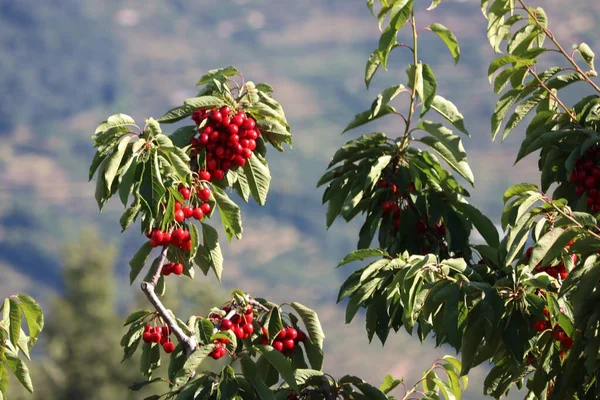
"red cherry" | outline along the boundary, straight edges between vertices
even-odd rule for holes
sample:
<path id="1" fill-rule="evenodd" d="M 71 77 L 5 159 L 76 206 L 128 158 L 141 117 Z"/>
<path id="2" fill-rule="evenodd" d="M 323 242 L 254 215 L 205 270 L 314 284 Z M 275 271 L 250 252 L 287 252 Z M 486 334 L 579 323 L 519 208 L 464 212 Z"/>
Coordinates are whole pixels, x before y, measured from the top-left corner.
<path id="1" fill-rule="evenodd" d="M 180 223 L 184 221 L 185 217 L 184 211 L 182 210 L 176 210 L 174 213 L 174 217 L 176 222 Z"/>
<path id="2" fill-rule="evenodd" d="M 182 275 L 184 268 L 183 264 L 179 263 L 177 263 L 172 266 L 172 273 L 176 275 Z"/>
<path id="3" fill-rule="evenodd" d="M 172 233 L 172 241 L 176 242 L 177 243 L 183 241 L 186 235 L 184 230 L 181 228 L 176 228 Z"/>
<path id="4" fill-rule="evenodd" d="M 234 124 L 230 124 L 228 127 L 228 131 L 231 135 L 238 134 L 239 130 L 239 129 L 238 125 Z"/>
<path id="5" fill-rule="evenodd" d="M 198 126 L 205 117 L 205 111 L 203 110 L 197 110 L 192 113 L 192 119 L 196 124 Z"/>
<path id="6" fill-rule="evenodd" d="M 206 181 L 210 181 L 211 179 L 211 174 L 207 171 L 201 171 L 200 170 L 199 175 L 200 180 Z"/>
<path id="7" fill-rule="evenodd" d="M 242 148 L 247 148 L 249 144 L 249 141 L 246 139 L 240 139 L 239 143 Z"/>
<path id="8" fill-rule="evenodd" d="M 241 327 L 244 332 L 245 333 L 249 335 L 253 333 L 254 332 L 254 328 L 252 324 L 250 323 L 246 323 Z"/>
<path id="9" fill-rule="evenodd" d="M 533 327 L 537 332 L 541 332 L 545 330 L 546 328 L 546 322 L 542 320 L 538 320 L 533 323 Z"/>
<path id="10" fill-rule="evenodd" d="M 418 220 L 416 228 L 417 228 L 417 232 L 422 234 L 423 233 L 427 230 L 427 227 L 425 223 L 421 218 L 420 220 Z"/>
<path id="11" fill-rule="evenodd" d="M 260 338 L 260 344 L 265 345 L 269 344 L 269 342 L 268 338 L 263 336 L 263 337 Z"/>
<path id="12" fill-rule="evenodd" d="M 170 275 L 172 271 L 172 267 L 170 263 L 163 265 L 161 272 L 162 274 L 166 276 Z"/>
<path id="13" fill-rule="evenodd" d="M 246 159 L 242 156 L 240 155 L 236 155 L 233 161 L 234 164 L 239 167 L 243 167 L 246 163 Z"/>
<path id="14" fill-rule="evenodd" d="M 153 333 L 149 332 L 144 332 L 142 336 L 143 341 L 146 343 L 151 343 L 152 341 L 152 337 Z"/>
<path id="15" fill-rule="evenodd" d="M 189 188 L 183 187 L 184 188 L 180 189 L 180 192 L 184 199 L 187 200 L 190 198 L 191 192 Z"/>
<path id="16" fill-rule="evenodd" d="M 226 331 L 230 330 L 233 326 L 233 324 L 231 320 L 227 319 L 223 319 L 221 322 L 220 329 L 222 331 Z"/>
<path id="17" fill-rule="evenodd" d="M 291 339 L 293 339 L 292 340 L 297 338 L 298 334 L 297 330 L 291 327 L 288 327 L 286 331 L 286 338 Z"/>
<path id="18" fill-rule="evenodd" d="M 228 106 L 224 106 L 219 109 L 220 114 L 225 116 L 230 114 L 231 112 L 231 108 Z"/>
<path id="19" fill-rule="evenodd" d="M 149 241 L 149 244 L 154 248 L 160 246 L 161 243 L 157 241 L 153 238 L 152 237 Z"/>
<path id="20" fill-rule="evenodd" d="M 200 220 L 203 218 L 204 214 L 201 209 L 202 208 L 197 207 L 193 209 L 193 213 L 192 215 L 195 220 Z"/>
<path id="21" fill-rule="evenodd" d="M 245 314 L 244 317 L 244 321 L 245 319 L 246 323 L 251 324 L 253 322 L 254 318 L 252 314 Z"/>
<path id="22" fill-rule="evenodd" d="M 220 170 L 218 169 L 214 171 L 213 174 L 214 179 L 219 180 L 223 179 L 224 178 L 224 174 L 223 170 Z"/>
<path id="23" fill-rule="evenodd" d="M 169 232 L 164 232 L 163 235 L 163 239 L 161 244 L 165 245 L 170 243 L 171 241 L 171 233 Z"/>
<path id="24" fill-rule="evenodd" d="M 600 168 L 599 168 L 596 166 L 594 166 L 592 170 L 592 175 L 596 181 L 600 180 Z"/>
<path id="25" fill-rule="evenodd" d="M 287 331 L 284 327 L 277 335 L 276 338 L 281 340 L 286 339 L 287 335 Z"/>
<path id="26" fill-rule="evenodd" d="M 595 200 L 591 196 L 586 199 L 586 206 L 589 207 L 593 207 L 594 203 L 595 205 Z"/>
<path id="27" fill-rule="evenodd" d="M 169 341 L 168 341 L 164 343 L 163 344 L 163 348 L 166 353 L 168 353 L 168 354 L 173 352 L 175 348 L 175 344 L 173 342 Z"/>
<path id="28" fill-rule="evenodd" d="M 223 117 L 222 116 L 218 109 L 214 109 L 212 110 L 211 110 L 209 118 L 213 121 L 217 122 L 221 122 Z"/>
<path id="29" fill-rule="evenodd" d="M 183 209 L 182 208 L 182 204 L 178 201 L 176 199 L 175 204 L 175 211 Z"/>
<path id="30" fill-rule="evenodd" d="M 149 325 L 146 325 L 144 328 L 144 333 L 150 332 L 153 328 Z"/>
<path id="31" fill-rule="evenodd" d="M 565 335 L 561 340 L 561 347 L 565 350 L 569 350 L 572 348 L 573 344 L 573 339 L 570 337 Z"/>
<path id="32" fill-rule="evenodd" d="M 161 334 L 156 332 L 155 332 L 151 334 L 151 341 L 155 343 L 159 343 L 161 339 Z"/>
<path id="33" fill-rule="evenodd" d="M 220 137 L 219 132 L 215 131 L 214 131 L 209 134 L 209 145 L 207 145 L 207 149 L 211 150 L 214 148 L 212 147 L 208 147 L 212 144 L 213 145 L 218 142 Z"/>
<path id="34" fill-rule="evenodd" d="M 595 187 L 596 185 L 596 179 L 592 176 L 588 176 L 585 180 L 584 182 L 586 187 L 590 189 Z"/>
<path id="35" fill-rule="evenodd" d="M 245 334 L 243 330 L 238 326 L 234 326 L 233 329 L 232 329 L 236 337 L 236 338 L 240 339 L 244 339 L 243 338 Z"/>
<path id="36" fill-rule="evenodd" d="M 181 248 L 183 251 L 187 252 L 191 251 L 192 247 L 192 243 L 191 240 L 187 240 L 182 243 Z"/>
<path id="37" fill-rule="evenodd" d="M 284 348 L 290 350 L 294 348 L 295 344 L 294 340 L 292 339 L 286 339 L 282 342 Z"/>
<path id="38" fill-rule="evenodd" d="M 252 151 L 254 151 L 256 148 L 256 141 L 254 140 L 248 140 L 248 144 L 247 148 Z"/>
<path id="39" fill-rule="evenodd" d="M 562 341 L 565 335 L 565 333 L 560 327 L 558 324 L 556 324 L 552 332 L 552 336 L 553 340 L 558 341 Z"/>
<path id="40" fill-rule="evenodd" d="M 551 317 L 550 316 L 550 313 L 548 309 L 546 308 L 544 308 L 543 311 L 543 315 L 547 318 Z"/>
<path id="41" fill-rule="evenodd" d="M 198 193 L 200 199 L 204 202 L 208 201 L 210 198 L 211 193 L 210 189 L 206 188 L 202 188 Z"/>
<path id="42" fill-rule="evenodd" d="M 244 158 L 248 159 L 251 158 L 252 154 L 252 150 L 248 149 L 250 148 L 244 148 L 241 154 Z"/>
<path id="43" fill-rule="evenodd" d="M 299 342 L 303 342 L 306 341 L 307 337 L 305 333 L 302 331 L 298 331 L 298 335 L 297 339 Z"/>
<path id="44" fill-rule="evenodd" d="M 276 340 L 272 343 L 272 347 L 277 350 L 277 351 L 282 352 L 283 350 L 284 345 L 283 345 L 282 341 Z"/>
<path id="45" fill-rule="evenodd" d="M 185 218 L 189 218 L 192 217 L 193 213 L 193 208 L 189 206 L 184 206 L 182 210 Z"/>
<path id="46" fill-rule="evenodd" d="M 232 124 L 238 126 L 238 127 L 242 125 L 244 123 L 244 119 L 243 118 L 240 114 L 236 114 L 231 121 Z"/>
<path id="47" fill-rule="evenodd" d="M 584 187 L 586 186 L 578 185 L 576 187 L 576 194 L 578 197 L 582 196 L 585 192 L 586 188 Z"/>
<path id="48" fill-rule="evenodd" d="M 206 133 L 202 133 L 199 137 L 199 141 L 198 141 L 200 145 L 206 145 L 209 141 L 209 134 Z"/>
<path id="49" fill-rule="evenodd" d="M 203 203 L 200 207 L 203 213 L 208 216 L 210 214 L 211 210 L 211 205 L 208 203 Z"/>
<path id="50" fill-rule="evenodd" d="M 255 128 L 256 124 L 255 120 L 251 118 L 247 118 L 243 123 L 242 128 L 246 130 L 251 130 Z"/>

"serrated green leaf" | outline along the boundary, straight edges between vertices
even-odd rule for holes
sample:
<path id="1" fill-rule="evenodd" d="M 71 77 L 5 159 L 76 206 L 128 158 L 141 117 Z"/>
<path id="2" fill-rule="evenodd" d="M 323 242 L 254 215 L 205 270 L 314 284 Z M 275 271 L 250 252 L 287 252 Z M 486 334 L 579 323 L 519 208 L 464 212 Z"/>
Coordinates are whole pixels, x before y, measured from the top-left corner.
<path id="1" fill-rule="evenodd" d="M 129 263 L 131 269 L 130 272 L 130 284 L 134 284 L 133 283 L 145 265 L 150 254 L 153 248 L 147 240 L 140 248 L 132 258 Z"/>
<path id="2" fill-rule="evenodd" d="M 463 115 L 459 112 L 457 108 L 453 103 L 439 95 L 435 95 L 431 105 L 431 108 L 437 112 L 452 124 L 456 128 L 470 137 L 470 135 L 466 128 L 465 128 Z"/>
<path id="3" fill-rule="evenodd" d="M 35 299 L 27 295 L 19 294 L 17 296 L 21 302 L 20 307 L 24 314 L 30 338 L 29 345 L 32 346 L 36 343 L 39 336 L 44 326 L 44 317 L 42 309 Z"/>
<path id="4" fill-rule="evenodd" d="M 223 257 L 221 249 L 218 238 L 218 234 L 216 230 L 211 226 L 205 223 L 202 223 L 203 241 L 204 248 L 206 249 L 208 254 L 210 257 L 210 266 L 220 282 L 223 269 Z"/>
<path id="5" fill-rule="evenodd" d="M 265 166 L 254 153 L 247 161 L 243 168 L 245 175 L 247 178 L 250 192 L 257 203 L 261 206 L 265 204 L 269 189 L 271 178 L 270 172 L 267 166 Z"/>
<path id="6" fill-rule="evenodd" d="M 426 121 L 422 121 L 418 128 L 431 134 L 431 136 L 424 136 L 418 140 L 426 144 L 436 151 L 448 164 L 453 169 L 470 183 L 473 184 L 474 180 L 473 174 L 466 160 L 466 154 L 460 138 L 442 125 Z"/>
<path id="7" fill-rule="evenodd" d="M 27 391 L 31 393 L 34 391 L 32 382 L 30 377 L 29 370 L 25 363 L 14 353 L 10 349 L 5 349 L 4 353 L 6 358 L 6 364 L 15 376 Z"/>
<path id="8" fill-rule="evenodd" d="M 373 114 L 371 110 L 365 111 L 355 115 L 354 120 L 343 130 L 342 134 L 350 130 L 354 129 L 367 123 L 382 117 L 386 115 L 391 114 L 396 112 L 395 108 L 389 105 L 385 105 L 380 108 L 377 114 Z"/>
<path id="9" fill-rule="evenodd" d="M 110 116 L 107 120 L 98 125 L 95 131 L 95 136 L 102 133 L 112 128 L 130 125 L 135 125 L 135 121 L 129 116 L 125 114 L 115 114 Z"/>
<path id="10" fill-rule="evenodd" d="M 218 97 L 212 96 L 199 96 L 201 97 L 189 98 L 184 101 L 184 105 L 191 108 L 196 109 L 205 109 L 218 108 L 226 105 L 224 101 Z"/>
<path id="11" fill-rule="evenodd" d="M 433 24 L 429 25 L 429 29 L 440 37 L 441 40 L 445 43 L 453 58 L 456 65 L 459 61 L 460 55 L 460 50 L 457 38 L 448 28 L 438 23 Z"/>
<path id="12" fill-rule="evenodd" d="M 269 345 L 258 345 L 256 347 L 259 353 L 261 353 L 266 360 L 278 371 L 280 375 L 287 384 L 295 391 L 299 391 L 299 389 L 295 379 L 292 366 L 288 359 L 282 354 Z"/>

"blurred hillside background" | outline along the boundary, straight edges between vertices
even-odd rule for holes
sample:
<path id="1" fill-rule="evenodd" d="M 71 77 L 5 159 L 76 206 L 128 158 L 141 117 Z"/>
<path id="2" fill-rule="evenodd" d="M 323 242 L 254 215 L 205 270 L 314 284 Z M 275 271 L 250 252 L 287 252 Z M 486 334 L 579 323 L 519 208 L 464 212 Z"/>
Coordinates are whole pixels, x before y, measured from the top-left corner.
<path id="1" fill-rule="evenodd" d="M 382 348 L 378 342 L 368 345 L 362 315 L 345 327 L 342 305 L 335 305 L 337 290 L 349 271 L 333 269 L 339 260 L 355 246 L 359 224 L 346 225 L 339 221 L 326 233 L 317 181 L 337 147 L 366 130 L 339 135 L 355 114 L 367 108 L 380 89 L 404 79 L 407 53 L 397 50 L 390 60 L 389 72 L 379 75 L 368 92 L 363 83 L 364 64 L 379 38 L 376 20 L 368 13 L 363 0 L 84 0 L 0 0 L 0 298 L 13 293 L 28 293 L 42 301 L 49 327 L 32 363 L 38 399 L 85 399 L 142 398 L 128 395 L 125 386 L 137 378 L 135 361 L 117 369 L 120 358 L 120 316 L 140 305 L 137 285 L 128 287 L 128 260 L 144 239 L 136 229 L 120 234 L 121 205 L 113 200 L 100 216 L 94 199 L 94 185 L 86 180 L 93 151 L 90 138 L 96 125 L 112 113 L 123 112 L 139 120 L 161 113 L 195 95 L 194 82 L 209 69 L 235 64 L 249 80 L 270 83 L 276 90 L 275 95 L 285 108 L 294 133 L 294 149 L 281 154 L 271 150 L 272 191 L 265 208 L 244 204 L 244 239 L 225 246 L 224 287 L 210 275 L 194 285 L 184 281 L 167 293 L 166 304 L 179 313 L 202 313 L 236 287 L 276 302 L 299 301 L 318 311 L 326 331 L 326 370 L 336 375 L 355 374 L 377 385 L 388 372 L 411 383 L 438 356 L 452 351 L 446 348 L 438 349 L 400 332 Z M 489 121 L 496 99 L 487 80 L 486 69 L 494 55 L 485 38 L 486 23 L 477 0 L 446 0 L 433 12 L 424 11 L 431 1 L 417 0 L 419 27 L 439 21 L 457 34 L 463 54 L 457 67 L 437 37 L 423 33 L 421 58 L 437 73 L 438 93 L 452 100 L 464 114 L 472 137 L 463 140 L 477 181 L 471 201 L 498 222 L 502 192 L 512 183 L 538 180 L 533 156 L 512 169 L 521 130 L 503 144 L 490 141 Z M 549 15 L 550 27 L 565 47 L 583 41 L 598 49 L 597 28 L 600 21 L 600 4 L 595 0 L 564 1 L 556 0 L 528 0 L 530 6 L 543 6 Z M 474 370 L 466 399 L 480 399 L 485 368 Z M 400 128 L 388 120 L 377 127 L 391 135 Z M 576 86 L 571 94 L 583 95 Z"/>

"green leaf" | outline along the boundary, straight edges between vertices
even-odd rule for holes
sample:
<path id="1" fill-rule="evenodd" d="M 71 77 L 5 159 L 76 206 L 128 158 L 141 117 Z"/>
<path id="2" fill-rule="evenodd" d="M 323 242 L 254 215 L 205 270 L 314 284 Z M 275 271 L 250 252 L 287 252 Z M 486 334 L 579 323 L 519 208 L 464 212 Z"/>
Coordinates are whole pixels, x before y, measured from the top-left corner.
<path id="1" fill-rule="evenodd" d="M 291 134 L 285 126 L 278 121 L 273 119 L 266 118 L 257 121 L 257 125 L 260 130 L 265 138 L 275 147 L 279 150 L 282 151 L 281 143 L 286 143 L 290 145 L 292 144 L 292 138 Z"/>
<path id="2" fill-rule="evenodd" d="M 283 328 L 283 325 L 281 317 L 281 312 L 279 307 L 275 306 L 268 312 L 266 316 L 263 325 L 267 328 L 268 338 L 271 343 Z"/>
<path id="3" fill-rule="evenodd" d="M 126 319 L 123 326 L 126 326 L 131 324 L 143 318 L 152 313 L 150 310 L 139 310 L 141 311 L 136 311 L 130 314 Z"/>
<path id="4" fill-rule="evenodd" d="M 422 69 L 423 91 L 420 93 L 423 103 L 421 114 L 422 117 L 430 108 L 432 104 L 435 97 L 437 86 L 435 78 L 433 72 L 428 64 L 423 64 Z"/>
<path id="5" fill-rule="evenodd" d="M 508 200 L 515 196 L 522 194 L 528 191 L 537 191 L 539 190 L 537 185 L 526 183 L 520 183 L 522 184 L 517 184 L 510 187 L 506 190 L 504 194 L 503 199 L 504 204 L 506 204 Z"/>
<path id="6" fill-rule="evenodd" d="M 337 267 L 356 261 L 361 260 L 372 257 L 389 257 L 389 254 L 385 250 L 377 248 L 372 248 L 370 249 L 362 249 L 356 250 L 345 256 L 339 263 Z"/>
<path id="7" fill-rule="evenodd" d="M 18 301 L 13 298 L 9 298 L 9 305 L 10 309 L 9 314 L 9 338 L 11 343 L 16 347 L 19 340 L 21 329 L 21 324 L 22 320 L 21 309 Z"/>
<path id="8" fill-rule="evenodd" d="M 312 342 L 316 344 L 320 348 L 322 348 L 325 336 L 322 329 L 318 316 L 316 312 L 297 302 L 293 302 L 289 304 L 299 315 L 303 322 L 306 327 L 307 331 Z"/>
<path id="9" fill-rule="evenodd" d="M 124 173 L 119 177 L 119 196 L 121 201 L 124 206 L 126 206 L 132 189 L 138 168 L 138 162 L 137 157 L 134 156 L 129 160 Z"/>
<path id="10" fill-rule="evenodd" d="M 239 70 L 233 66 L 229 66 L 224 68 L 218 69 L 209 70 L 206 74 L 202 76 L 196 84 L 198 86 L 211 82 L 215 79 L 220 80 L 218 81 L 224 82 L 223 77 L 227 78 L 233 76 L 240 74 Z"/>
<path id="11" fill-rule="evenodd" d="M 31 393 L 33 393 L 33 385 L 30 376 L 29 371 L 24 361 L 19 358 L 16 354 L 6 348 L 4 352 L 6 359 L 6 364 L 26 390 Z"/>
<path id="12" fill-rule="evenodd" d="M 470 137 L 470 135 L 466 128 L 465 128 L 463 115 L 459 112 L 457 108 L 453 103 L 439 95 L 435 95 L 431 105 L 431 108 L 437 112 L 452 124 L 456 128 Z"/>
<path id="13" fill-rule="evenodd" d="M 594 59 L 595 55 L 589 45 L 585 43 L 582 43 L 577 46 L 575 50 L 577 50 L 581 55 L 583 59 L 588 65 L 592 71 L 595 71 L 594 63 Z"/>
<path id="14" fill-rule="evenodd" d="M 121 164 L 124 155 L 128 145 L 132 138 L 132 135 L 126 135 L 121 138 L 115 151 L 105 160 L 106 166 L 103 172 L 103 177 L 107 190 L 111 188 L 114 179 Z M 107 196 L 109 193 L 107 191 Z"/>
<path id="15" fill-rule="evenodd" d="M 365 111 L 355 115 L 354 120 L 343 130 L 342 134 L 350 130 L 354 129 L 367 123 L 382 117 L 386 115 L 391 114 L 396 112 L 395 108 L 389 105 L 383 105 L 379 110 L 377 114 L 373 114 L 371 110 Z"/>
<path id="16" fill-rule="evenodd" d="M 245 174 L 248 180 L 250 192 L 257 203 L 262 206 L 265 204 L 269 189 L 271 178 L 270 172 L 267 166 L 265 166 L 254 153 L 247 161 L 243 168 Z"/>
<path id="17" fill-rule="evenodd" d="M 191 376 L 191 375 L 200 365 L 212 351 L 216 346 L 213 344 L 207 344 L 199 348 L 194 351 L 185 362 L 182 369 L 177 372 L 174 379 L 174 384 L 172 390 L 176 390 L 180 388 L 187 383 Z"/>
<path id="18" fill-rule="evenodd" d="M 184 151 L 177 147 L 161 147 L 161 149 L 165 155 L 176 172 L 178 177 L 181 181 L 185 182 L 192 173 L 190 169 L 190 159 Z"/>
<path id="19" fill-rule="evenodd" d="M 393 390 L 400 385 L 403 381 L 403 380 L 394 379 L 392 375 L 386 375 L 382 383 L 379 388 L 379 390 L 385 394 L 387 394 Z"/>
<path id="20" fill-rule="evenodd" d="M 376 132 L 363 135 L 356 139 L 351 140 L 345 143 L 334 155 L 328 166 L 329 169 L 334 165 L 347 158 L 386 143 L 388 139 L 387 134 L 380 132 Z"/>
<path id="21" fill-rule="evenodd" d="M 520 67 L 533 65 L 536 61 L 534 57 L 530 58 L 518 57 L 520 56 L 506 55 L 508 56 L 503 56 L 496 59 L 491 63 L 488 69 L 488 76 L 490 80 L 490 83 L 492 83 L 491 76 L 499 69 L 504 66 L 508 64 L 514 64 L 513 67 Z M 537 55 L 546 50 L 537 48 L 538 50 L 527 55 Z"/>
<path id="22" fill-rule="evenodd" d="M 130 272 L 130 284 L 134 284 L 133 283 L 145 265 L 149 256 L 153 249 L 149 242 L 150 241 L 146 241 L 132 258 L 129 263 L 131 269 Z"/>
<path id="23" fill-rule="evenodd" d="M 282 354 L 269 345 L 259 345 L 255 347 L 271 365 L 276 369 L 287 384 L 295 391 L 300 391 L 296 382 L 291 364 L 287 358 Z"/>
<path id="24" fill-rule="evenodd" d="M 446 45 L 452 56 L 456 65 L 459 61 L 460 55 L 460 50 L 457 38 L 449 29 L 442 25 L 438 23 L 433 24 L 429 25 L 429 29 L 433 32 L 437 34 L 440 38 Z"/>
<path id="25" fill-rule="evenodd" d="M 27 325 L 30 338 L 29 341 L 30 346 L 33 346 L 36 342 L 44 326 L 44 317 L 41 306 L 32 297 L 22 294 L 17 295 L 17 296 L 21 302 L 20 307 L 24 314 Z"/>
<path id="26" fill-rule="evenodd" d="M 155 150 L 150 158 L 146 163 L 142 174 L 143 178 L 140 188 L 140 195 L 149 206 L 152 216 L 155 217 L 158 215 L 160 204 L 166 192 L 166 189 L 163 184 L 160 169 L 158 158 L 158 154 Z"/>
<path id="27" fill-rule="evenodd" d="M 95 136 L 102 133 L 112 128 L 125 126 L 130 125 L 135 125 L 135 121 L 129 116 L 125 114 L 115 114 L 110 116 L 107 120 L 98 125 L 95 131 Z"/>
<path id="28" fill-rule="evenodd" d="M 485 240 L 487 244 L 493 247 L 498 247 L 500 242 L 498 231 L 492 221 L 478 209 L 467 203 L 458 202 L 455 205 L 458 210 L 470 221 Z"/>
<path id="29" fill-rule="evenodd" d="M 139 201 L 139 197 L 136 197 L 136 201 L 128 208 L 124 212 L 121 217 L 119 222 L 122 228 L 122 233 L 126 230 L 135 219 L 139 213 L 141 209 L 141 202 Z"/>
<path id="30" fill-rule="evenodd" d="M 256 391 L 258 395 L 261 400 L 276 400 L 275 396 L 268 386 L 260 379 L 258 377 L 258 373 L 256 365 L 254 361 L 247 355 L 243 354 L 240 360 L 243 373 L 244 377 L 250 382 Z"/>
<path id="31" fill-rule="evenodd" d="M 241 212 L 239 207 L 229 198 L 225 192 L 216 188 L 213 192 L 219 211 L 224 229 L 229 241 L 231 241 L 234 236 L 238 239 L 241 239 L 242 235 Z"/>
<path id="32" fill-rule="evenodd" d="M 373 78 L 381 63 L 379 56 L 379 53 L 376 51 L 372 53 L 367 62 L 365 70 L 365 82 L 367 89 L 368 89 Z"/>
<path id="33" fill-rule="evenodd" d="M 192 107 L 194 109 L 207 109 L 218 108 L 226 105 L 224 101 L 218 97 L 210 96 L 201 96 L 194 98 L 189 98 L 184 101 L 184 105 L 188 107 Z"/>
<path id="34" fill-rule="evenodd" d="M 185 147 L 189 145 L 193 137 L 197 135 L 198 133 L 197 127 L 192 125 L 193 126 L 188 126 L 180 127 L 169 136 L 174 146 L 181 148 Z"/>
<path id="35" fill-rule="evenodd" d="M 546 253 L 548 253 L 555 243 L 565 231 L 564 229 L 560 228 L 555 228 L 543 236 L 536 242 L 534 247 L 533 252 L 529 261 L 529 265 L 531 268 L 535 267 L 538 263 L 544 259 Z"/>
<path id="36" fill-rule="evenodd" d="M 218 234 L 216 230 L 211 226 L 205 223 L 202 223 L 203 241 L 204 247 L 207 251 L 210 258 L 210 266 L 220 282 L 223 269 L 223 257 L 218 238 Z"/>
<path id="37" fill-rule="evenodd" d="M 391 51 L 395 47 L 397 33 L 408 20 L 413 8 L 413 0 L 396 0 L 390 12 L 390 19 L 389 24 L 382 33 L 379 40 L 378 47 L 379 58 L 380 58 L 382 67 L 387 69 L 387 60 Z"/>
<path id="38" fill-rule="evenodd" d="M 471 170 L 466 160 L 466 154 L 460 138 L 442 125 L 427 121 L 422 121 L 418 128 L 424 130 L 432 135 L 423 137 L 419 140 L 432 148 L 447 162 L 449 166 L 457 172 L 470 183 L 474 185 L 474 178 Z"/>

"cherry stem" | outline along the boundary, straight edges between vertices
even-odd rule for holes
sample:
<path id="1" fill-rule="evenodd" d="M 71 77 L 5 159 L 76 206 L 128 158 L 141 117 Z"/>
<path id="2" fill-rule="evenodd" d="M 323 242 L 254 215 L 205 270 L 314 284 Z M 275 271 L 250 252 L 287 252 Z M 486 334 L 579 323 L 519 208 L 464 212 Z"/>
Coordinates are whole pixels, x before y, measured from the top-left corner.
<path id="1" fill-rule="evenodd" d="M 150 281 L 141 281 L 141 289 L 154 307 L 162 320 L 163 320 L 177 339 L 184 347 L 186 358 L 190 357 L 192 353 L 196 350 L 197 344 L 194 336 L 187 336 L 179 326 L 173 316 L 168 311 L 155 292 L 155 288 L 158 282 L 163 267 L 167 259 L 168 244 L 162 249 L 158 263 Z"/>

